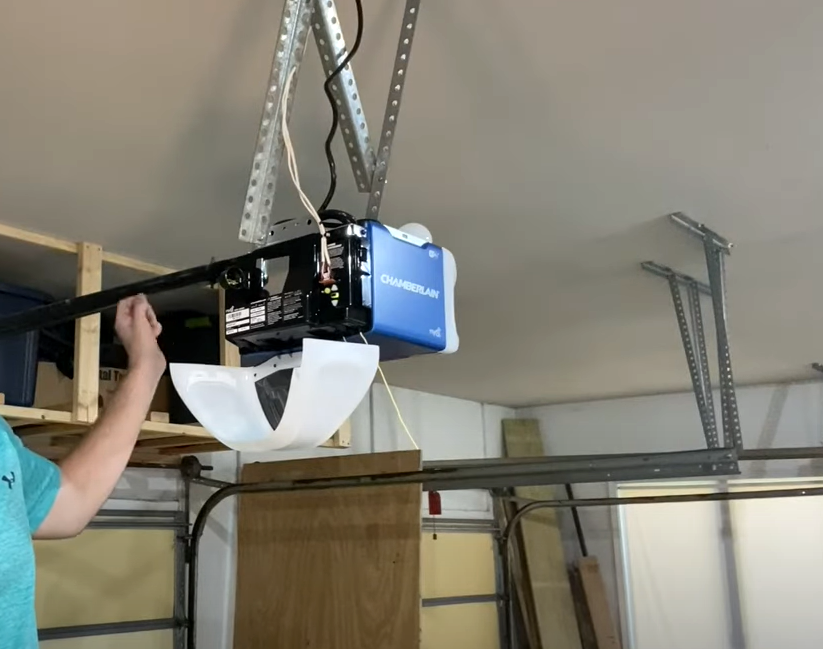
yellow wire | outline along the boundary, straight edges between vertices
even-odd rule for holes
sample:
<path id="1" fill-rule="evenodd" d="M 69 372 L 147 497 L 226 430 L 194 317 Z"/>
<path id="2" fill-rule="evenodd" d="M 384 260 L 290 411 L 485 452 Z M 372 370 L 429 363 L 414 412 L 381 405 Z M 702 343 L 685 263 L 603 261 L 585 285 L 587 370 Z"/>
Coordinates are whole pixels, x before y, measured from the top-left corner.
<path id="1" fill-rule="evenodd" d="M 389 397 L 397 415 L 397 417 L 402 427 L 412 444 L 415 450 L 419 450 L 419 447 L 405 422 L 391 388 L 379 363 L 378 364 L 378 371 L 385 386 Z M 369 344 L 363 333 L 361 331 L 360 335 L 365 344 Z"/>

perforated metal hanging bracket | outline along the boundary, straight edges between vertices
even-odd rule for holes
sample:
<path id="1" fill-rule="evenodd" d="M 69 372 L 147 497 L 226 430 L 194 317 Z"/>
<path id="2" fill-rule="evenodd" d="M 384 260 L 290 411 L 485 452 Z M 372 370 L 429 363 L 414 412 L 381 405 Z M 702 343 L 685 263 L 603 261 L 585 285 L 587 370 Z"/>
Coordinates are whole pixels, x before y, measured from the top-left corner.
<path id="1" fill-rule="evenodd" d="M 402 27 L 395 58 L 391 83 L 377 153 L 377 157 L 366 215 L 367 219 L 377 219 L 385 191 L 389 161 L 395 136 L 401 103 L 406 80 L 413 41 L 419 14 L 420 0 L 406 0 Z"/>
<path id="2" fill-rule="evenodd" d="M 700 293 L 711 295 L 717 341 L 721 410 L 725 448 L 742 448 L 743 443 L 731 361 L 728 331 L 725 278 L 725 256 L 729 255 L 733 244 L 703 224 L 698 222 L 681 212 L 669 214 L 669 219 L 676 225 L 702 241 L 706 261 L 709 281 L 708 285 L 668 267 L 654 262 L 642 262 L 641 267 L 648 272 L 665 278 L 669 281 L 682 340 L 707 442 L 710 447 L 717 444 L 717 432 L 700 302 Z M 687 286 L 693 339 L 689 334 L 688 326 L 680 297 L 679 285 Z"/>
<path id="3" fill-rule="evenodd" d="M 339 74 L 330 87 L 340 114 L 340 128 L 354 175 L 358 190 L 365 193 L 370 191 L 372 177 L 374 172 L 375 156 L 370 140 L 369 132 L 359 92 L 351 64 L 348 64 Z M 328 78 L 347 55 L 346 44 L 339 21 L 334 0 L 314 0 L 314 10 L 312 21 L 315 38 L 325 75 Z"/>
<path id="4" fill-rule="evenodd" d="M 287 119 L 291 109 L 298 75 L 309 31 L 311 12 L 311 0 L 286 0 L 282 16 L 260 123 L 239 232 L 239 239 L 257 245 L 265 244 L 268 238 L 278 172 L 283 153 L 282 126 L 282 93 L 289 74 L 295 69 L 287 104 Z"/>
<path id="5" fill-rule="evenodd" d="M 674 275 L 670 275 L 668 279 L 676 317 L 700 418 L 708 448 L 719 448 L 714 410 L 708 406 L 707 399 L 711 402 L 711 385 L 707 385 L 708 373 L 708 365 L 705 347 L 705 340 L 702 334 L 702 320 L 698 325 L 696 321 L 700 318 L 699 301 L 699 294 L 695 287 L 694 291 L 698 297 L 698 301 L 694 302 L 690 291 L 689 296 L 689 303 L 692 325 L 692 332 L 689 331 L 689 323 L 687 319 L 682 299 L 680 286 L 677 279 Z M 707 365 L 702 365 L 705 359 Z"/>
<path id="6" fill-rule="evenodd" d="M 240 225 L 239 239 L 258 246 L 303 234 L 312 222 L 290 216 L 281 222 L 272 218 L 272 214 L 277 178 L 284 150 L 282 135 L 282 90 L 291 71 L 295 71 L 286 105 L 288 122 L 299 70 L 309 31 L 313 31 L 326 78 L 330 75 L 346 55 L 347 51 L 334 0 L 287 0 L 281 20 L 273 63 Z M 407 0 L 377 152 L 373 148 L 364 109 L 351 64 L 345 67 L 330 88 L 340 114 L 340 127 L 358 191 L 369 194 L 366 218 L 377 219 L 384 191 L 387 172 L 419 9 L 420 0 Z"/>

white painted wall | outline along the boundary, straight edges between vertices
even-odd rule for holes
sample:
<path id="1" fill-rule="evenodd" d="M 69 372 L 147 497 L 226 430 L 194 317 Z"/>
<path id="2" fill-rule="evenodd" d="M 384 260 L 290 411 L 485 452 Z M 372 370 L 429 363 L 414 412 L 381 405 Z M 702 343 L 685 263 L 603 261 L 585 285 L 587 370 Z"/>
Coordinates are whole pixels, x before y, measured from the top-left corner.
<path id="1" fill-rule="evenodd" d="M 668 451 L 706 448 L 692 392 L 663 395 L 517 409 L 517 417 L 538 418 L 547 453 L 554 455 Z M 762 448 L 823 445 L 823 384 L 816 382 L 741 388 L 737 391 L 744 445 L 748 448 Z M 580 513 L 590 552 L 598 557 L 608 589 L 613 611 L 617 610 L 618 597 L 614 547 L 617 529 L 616 518 L 608 508 L 583 508 Z M 823 465 L 812 461 L 744 463 L 740 466 L 745 476 L 756 478 L 779 478 L 823 475 Z M 609 495 L 609 486 L 604 483 L 575 486 L 575 496 L 594 497 Z M 575 546 L 570 526 L 566 525 L 568 546 L 571 552 Z M 719 407 L 719 396 L 715 393 L 715 404 Z"/>
<path id="2" fill-rule="evenodd" d="M 516 416 L 513 409 L 398 388 L 392 390 L 404 419 L 421 450 L 424 460 L 462 459 L 499 457 L 501 450 L 500 438 L 501 420 Z M 198 583 L 198 645 L 205 649 L 231 649 L 233 640 L 235 568 L 236 499 L 219 504 L 211 517 L 201 542 L 201 561 Z M 334 455 L 405 450 L 413 448 L 397 419 L 397 415 L 383 386 L 376 384 L 352 416 L 352 447 L 346 450 L 321 449 L 262 453 L 220 453 L 202 457 L 201 462 L 215 466 L 209 477 L 235 482 L 242 464 Z M 469 491 L 442 493 L 443 517 L 490 518 L 492 514 L 490 501 L 484 492 Z M 193 489 L 193 511 L 197 510 L 212 490 L 199 487 Z M 427 515 L 425 499 L 421 515 Z"/>

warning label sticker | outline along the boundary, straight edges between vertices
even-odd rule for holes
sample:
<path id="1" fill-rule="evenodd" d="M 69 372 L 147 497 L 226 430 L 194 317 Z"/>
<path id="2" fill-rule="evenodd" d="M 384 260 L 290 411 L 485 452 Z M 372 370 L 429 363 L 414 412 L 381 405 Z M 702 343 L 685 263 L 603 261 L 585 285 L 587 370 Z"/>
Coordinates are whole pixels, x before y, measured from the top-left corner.
<path id="1" fill-rule="evenodd" d="M 226 312 L 226 322 L 228 323 L 243 319 L 248 319 L 250 310 L 247 308 L 242 308 L 240 309 L 232 309 Z"/>
<path id="2" fill-rule="evenodd" d="M 268 298 L 251 303 L 248 308 L 233 309 L 226 312 L 226 336 L 247 331 L 253 331 L 287 322 L 291 324 L 301 321 L 304 317 L 304 290 L 296 290 L 270 296 Z"/>

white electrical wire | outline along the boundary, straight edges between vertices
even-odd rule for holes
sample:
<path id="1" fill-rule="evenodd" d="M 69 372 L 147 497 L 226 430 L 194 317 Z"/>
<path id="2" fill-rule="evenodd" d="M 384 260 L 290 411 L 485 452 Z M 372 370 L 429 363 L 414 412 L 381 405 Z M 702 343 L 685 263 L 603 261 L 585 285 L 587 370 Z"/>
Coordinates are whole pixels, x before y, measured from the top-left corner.
<path id="1" fill-rule="evenodd" d="M 397 415 L 397 417 L 402 427 L 412 444 L 415 450 L 419 450 L 419 447 L 405 422 L 391 388 L 379 363 L 378 364 L 378 371 L 386 388 L 388 395 Z M 365 344 L 369 344 L 363 333 L 361 331 L 360 336 Z"/>
<path id="2" fill-rule="evenodd" d="M 281 102 L 281 130 L 287 157 L 287 163 L 291 178 L 303 205 L 317 224 L 321 238 L 321 255 L 328 273 L 331 269 L 331 261 L 329 253 L 325 227 L 316 210 L 302 189 L 299 178 L 299 174 L 293 145 L 287 123 L 287 106 L 292 80 L 296 71 L 296 67 L 289 72 L 283 91 Z M 389 397 L 402 427 L 412 444 L 415 450 L 420 450 L 406 423 L 380 364 L 378 362 L 378 371 L 385 386 Z M 364 343 L 369 344 L 363 333 L 359 333 Z"/>
<path id="3" fill-rule="evenodd" d="M 281 128 L 283 141 L 286 152 L 289 173 L 303 205 L 317 224 L 321 239 L 321 255 L 324 267 L 322 274 L 327 275 L 331 270 L 331 261 L 325 227 L 319 215 L 309 199 L 303 191 L 300 182 L 295 153 L 287 122 L 287 107 L 292 81 L 297 68 L 295 67 L 290 71 L 283 89 L 281 103 Z"/>

